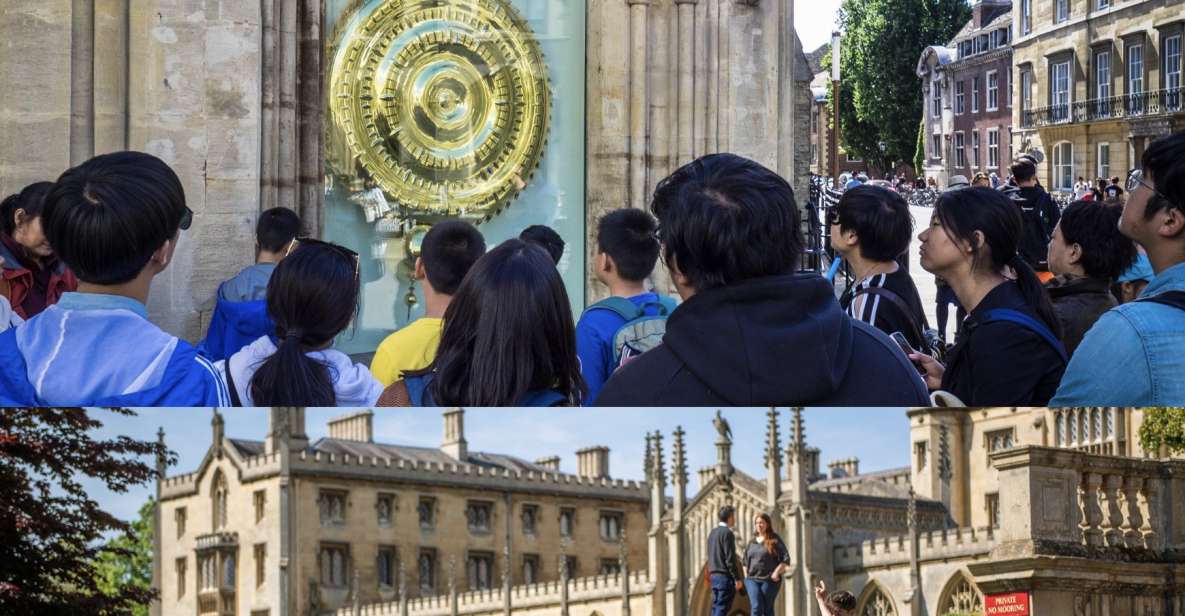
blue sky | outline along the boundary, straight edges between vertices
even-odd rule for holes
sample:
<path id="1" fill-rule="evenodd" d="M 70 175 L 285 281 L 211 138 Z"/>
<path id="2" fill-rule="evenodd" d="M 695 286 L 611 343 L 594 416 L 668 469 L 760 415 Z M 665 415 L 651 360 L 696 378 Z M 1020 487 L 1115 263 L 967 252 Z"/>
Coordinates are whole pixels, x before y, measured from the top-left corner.
<path id="1" fill-rule="evenodd" d="M 679 424 L 685 429 L 691 490 L 695 489 L 697 469 L 715 464 L 715 432 L 711 421 L 716 409 L 520 409 L 468 409 L 465 418 L 466 437 L 471 450 L 510 454 L 529 460 L 559 454 L 563 472 L 576 472 L 575 450 L 600 444 L 610 448 L 610 474 L 615 478 L 642 480 L 645 432 L 659 430 L 664 432 L 664 447 L 669 473 L 672 433 Z M 909 462 L 908 424 L 904 409 L 809 409 L 804 413 L 808 443 L 822 449 L 821 464 L 848 457 L 859 457 L 863 472 L 906 466 Z M 168 471 L 172 475 L 193 471 L 200 462 L 210 444 L 212 409 L 141 409 L 136 417 L 120 417 L 98 409 L 91 413 L 105 425 L 96 434 L 104 437 L 127 435 L 140 440 L 154 440 L 158 426 L 165 428 L 167 445 L 178 454 L 179 463 Z M 444 425 L 439 410 L 417 409 L 379 409 L 375 411 L 375 438 L 377 442 L 435 447 L 440 445 Z M 767 409 L 731 409 L 725 412 L 734 436 L 733 465 L 756 477 L 764 477 L 763 455 Z M 132 519 L 139 507 L 154 491 L 152 484 L 124 494 L 112 494 L 92 481 L 86 487 L 105 509 L 124 519 Z M 232 409 L 223 411 L 228 437 L 262 440 L 267 432 L 267 409 Z M 306 418 L 307 432 L 313 440 L 326 434 L 326 420 L 348 412 L 338 409 L 308 409 Z M 788 436 L 789 410 L 780 408 L 781 442 L 784 449 Z"/>

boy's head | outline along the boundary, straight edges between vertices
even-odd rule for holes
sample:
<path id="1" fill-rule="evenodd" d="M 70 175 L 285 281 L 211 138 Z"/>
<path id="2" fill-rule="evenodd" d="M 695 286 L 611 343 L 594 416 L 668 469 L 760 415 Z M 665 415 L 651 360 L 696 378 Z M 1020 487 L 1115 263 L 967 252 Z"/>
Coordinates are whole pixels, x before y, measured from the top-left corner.
<path id="1" fill-rule="evenodd" d="M 434 224 L 422 240 L 421 254 L 417 263 L 417 277 L 426 278 L 428 283 L 438 293 L 451 296 L 455 294 L 467 272 L 486 251 L 485 239 L 474 226 L 466 222 L 458 220 L 450 220 Z"/>
<path id="2" fill-rule="evenodd" d="M 656 235 L 657 223 L 649 213 L 639 209 L 623 208 L 604 215 L 599 221 L 597 234 L 598 252 L 596 271 L 597 278 L 607 284 L 613 276 L 631 282 L 641 282 L 651 274 L 656 264 L 660 249 L 659 242 Z"/>
<path id="3" fill-rule="evenodd" d="M 535 244 L 544 248 L 551 257 L 554 263 L 558 264 L 562 257 L 565 246 L 565 242 L 555 230 L 545 225 L 532 225 L 523 230 L 520 234 L 519 239 L 523 241 Z"/>
<path id="4" fill-rule="evenodd" d="M 285 207 L 275 207 L 262 212 L 258 219 L 256 227 L 256 239 L 258 247 L 261 251 L 278 255 L 285 253 L 293 240 L 301 234 L 301 220 L 295 212 Z"/>
<path id="5" fill-rule="evenodd" d="M 908 249 L 913 229 L 913 221 L 906 202 L 898 193 L 881 187 L 868 185 L 845 192 L 833 210 L 829 212 L 828 221 L 832 226 L 831 241 L 833 248 L 846 256 L 858 251 L 860 256 L 871 261 L 884 262 L 893 261 Z"/>
<path id="6" fill-rule="evenodd" d="M 735 508 L 731 506 L 725 505 L 720 508 L 718 512 L 718 521 L 732 527 L 735 523 Z"/>
<path id="7" fill-rule="evenodd" d="M 1133 172 L 1128 181 L 1128 195 L 1120 225 L 1122 232 L 1152 252 L 1154 246 L 1167 246 L 1185 241 L 1185 130 L 1159 139 L 1150 144 L 1144 152 L 1140 171 Z M 1166 252 L 1174 252 L 1179 249 L 1173 249 Z"/>
<path id="8" fill-rule="evenodd" d="M 1019 186 L 1025 186 L 1035 184 L 1037 169 L 1036 164 L 1032 162 L 1030 158 L 1021 158 L 1011 165 L 1010 170 L 1018 185 Z"/>
<path id="9" fill-rule="evenodd" d="M 857 600 L 850 592 L 841 590 L 830 593 L 825 601 L 825 605 L 830 613 L 835 616 L 854 616 L 857 605 Z"/>
<path id="10" fill-rule="evenodd" d="M 658 184 L 650 208 L 659 221 L 659 235 L 665 261 L 681 294 L 686 298 L 699 291 L 740 283 L 757 278 L 794 273 L 799 262 L 803 244 L 800 216 L 791 187 L 783 178 L 756 162 L 731 154 L 712 154 L 687 164 Z"/>
<path id="11" fill-rule="evenodd" d="M 97 285 L 117 285 L 132 281 L 148 268 L 153 275 L 165 269 L 171 260 L 179 230 L 189 229 L 193 212 L 187 207 L 182 183 L 171 168 L 155 156 L 138 152 L 119 152 L 95 157 L 63 173 L 46 198 L 42 223 L 48 240 L 62 260 L 82 281 Z"/>
<path id="12" fill-rule="evenodd" d="M 1056 274 L 1074 274 L 1114 281 L 1130 267 L 1135 260 L 1137 252 L 1134 242 L 1119 232 L 1118 223 L 1123 210 L 1119 205 L 1077 201 L 1066 207 L 1049 243 L 1049 269 Z"/>

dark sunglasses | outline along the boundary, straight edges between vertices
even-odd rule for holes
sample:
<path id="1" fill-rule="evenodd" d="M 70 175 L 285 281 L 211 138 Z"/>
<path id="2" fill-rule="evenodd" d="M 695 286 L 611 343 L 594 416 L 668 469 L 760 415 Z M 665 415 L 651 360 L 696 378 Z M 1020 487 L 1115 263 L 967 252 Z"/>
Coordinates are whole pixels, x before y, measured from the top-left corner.
<path id="1" fill-rule="evenodd" d="M 299 238 L 292 241 L 289 245 L 289 254 L 297 249 L 302 245 L 326 247 L 338 253 L 347 258 L 352 259 L 355 265 L 355 279 L 357 279 L 359 274 L 360 257 L 358 253 L 350 249 L 340 245 L 311 238 Z"/>
<path id="2" fill-rule="evenodd" d="M 193 219 L 193 211 L 187 206 L 183 206 L 185 210 L 181 219 L 179 225 L 180 230 L 187 230 L 191 227 Z"/>

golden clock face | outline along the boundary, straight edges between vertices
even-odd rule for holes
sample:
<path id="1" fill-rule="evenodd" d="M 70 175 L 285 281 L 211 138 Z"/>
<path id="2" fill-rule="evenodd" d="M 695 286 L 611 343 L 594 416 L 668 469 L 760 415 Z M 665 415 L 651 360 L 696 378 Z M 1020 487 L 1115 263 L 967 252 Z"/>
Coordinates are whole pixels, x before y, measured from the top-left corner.
<path id="1" fill-rule="evenodd" d="M 509 0 L 389 0 L 369 3 L 341 28 L 334 46 L 328 94 L 330 113 L 329 159 L 336 173 L 352 177 L 363 173 L 384 191 L 401 213 L 485 219 L 497 212 L 525 188 L 541 159 L 550 123 L 550 95 L 546 64 L 536 38 Z"/>

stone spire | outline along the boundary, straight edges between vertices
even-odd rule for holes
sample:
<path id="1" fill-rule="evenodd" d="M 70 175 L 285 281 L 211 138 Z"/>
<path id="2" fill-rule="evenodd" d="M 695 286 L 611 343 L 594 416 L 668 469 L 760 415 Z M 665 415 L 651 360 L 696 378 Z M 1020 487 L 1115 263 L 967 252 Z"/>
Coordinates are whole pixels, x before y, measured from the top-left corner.
<path id="1" fill-rule="evenodd" d="M 674 432 L 672 480 L 674 488 L 674 515 L 677 520 L 682 520 L 686 502 L 688 475 L 686 464 L 685 444 L 684 440 L 685 432 L 680 425 Z"/>
<path id="2" fill-rule="evenodd" d="M 765 461 L 767 472 L 767 507 L 770 512 L 776 511 L 778 498 L 781 494 L 781 479 L 780 460 L 781 456 L 779 427 L 778 422 L 779 414 L 776 408 L 771 408 L 767 413 L 767 440 L 765 454 Z"/>
<path id="3" fill-rule="evenodd" d="M 165 432 L 162 425 L 157 432 L 159 450 L 156 457 L 156 474 L 155 497 L 153 512 L 153 536 L 152 583 L 154 588 L 161 588 L 162 575 L 161 564 L 161 553 L 162 549 L 161 538 L 162 521 L 160 501 L 161 501 L 162 485 L 167 476 L 167 450 L 165 444 Z M 162 609 L 159 597 L 151 602 L 149 609 L 150 616 L 160 616 Z"/>
<path id="4" fill-rule="evenodd" d="M 920 598 L 921 588 L 920 563 L 920 550 L 919 541 L 920 537 L 916 493 L 911 484 L 908 495 L 907 517 L 910 552 L 910 588 L 907 593 L 906 602 L 908 603 L 910 616 L 922 616 L 922 610 Z"/>
<path id="5" fill-rule="evenodd" d="M 224 437 L 225 424 L 222 416 L 216 408 L 211 422 L 212 434 L 211 444 L 217 458 L 221 458 L 222 454 L 222 444 Z"/>
<path id="6" fill-rule="evenodd" d="M 652 436 L 652 445 L 651 474 L 649 478 L 651 490 L 651 527 L 656 529 L 661 525 L 661 521 L 665 511 L 665 484 L 666 478 L 662 442 L 663 437 L 661 431 L 655 431 Z"/>
<path id="7" fill-rule="evenodd" d="M 794 407 L 791 414 L 790 439 L 787 450 L 788 477 L 790 481 L 794 502 L 801 504 L 806 504 L 808 481 L 806 433 L 802 407 Z"/>
<path id="8" fill-rule="evenodd" d="M 650 481 L 653 473 L 653 464 L 652 435 L 648 431 L 645 435 L 644 475 L 647 481 Z"/>

